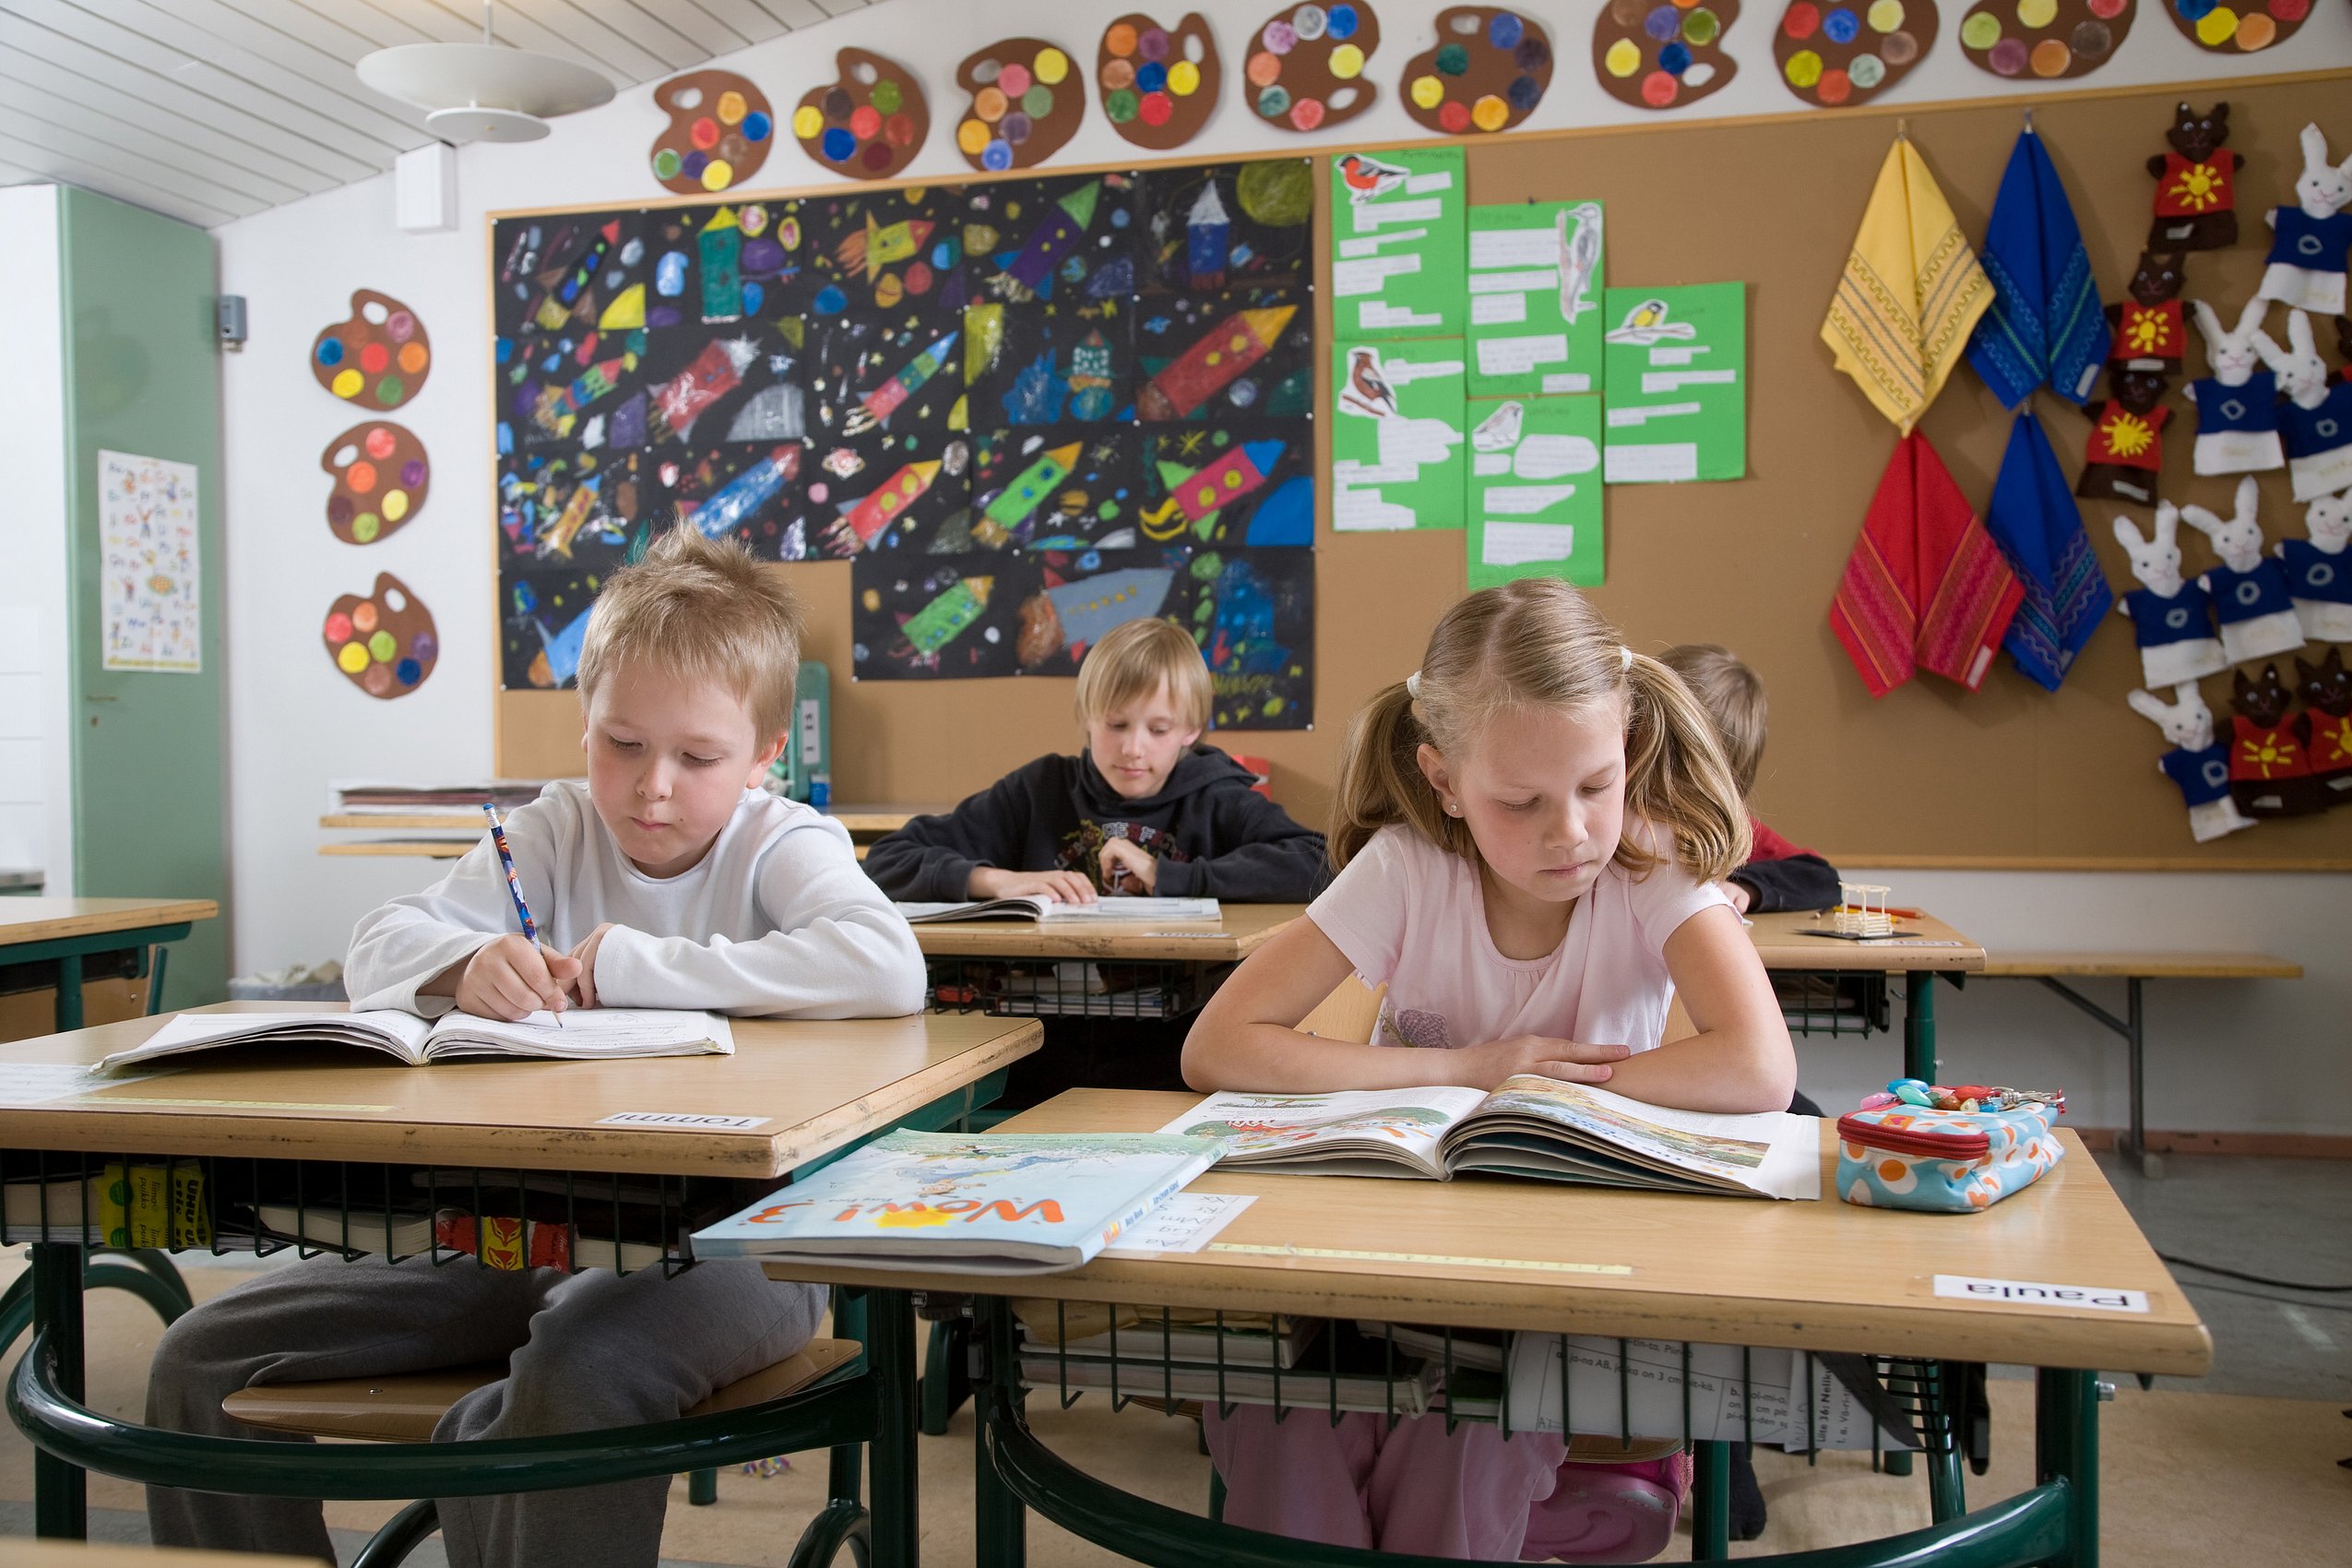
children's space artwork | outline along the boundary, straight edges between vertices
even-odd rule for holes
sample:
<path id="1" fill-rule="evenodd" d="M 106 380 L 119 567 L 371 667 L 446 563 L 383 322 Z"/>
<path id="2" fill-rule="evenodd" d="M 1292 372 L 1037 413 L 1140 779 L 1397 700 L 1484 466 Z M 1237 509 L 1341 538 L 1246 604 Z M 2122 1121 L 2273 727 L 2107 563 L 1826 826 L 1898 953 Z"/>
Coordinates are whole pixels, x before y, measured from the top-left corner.
<path id="1" fill-rule="evenodd" d="M 1461 527 L 1465 472 L 1466 361 L 1461 339 L 1406 342 L 1333 344 L 1333 421 L 1332 434 L 1333 527 L 1341 532 Z"/>
<path id="2" fill-rule="evenodd" d="M 1746 374 L 1745 286 L 1737 282 L 1654 289 L 1611 288 L 1604 301 L 1607 419 L 1606 474 L 1609 484 L 1738 480 L 1745 476 Z"/>
<path id="3" fill-rule="evenodd" d="M 196 672 L 202 670 L 202 625 L 198 471 L 196 465 L 101 449 L 98 461 L 103 670 Z"/>
<path id="4" fill-rule="evenodd" d="M 510 688 L 556 688 L 573 681 L 586 614 L 602 580 L 674 524 L 743 543 L 766 561 L 854 559 L 867 649 L 853 672 L 890 680 L 1072 672 L 1103 613 L 1132 603 L 1150 577 L 1116 578 L 1132 590 L 1099 605 L 1089 597 L 1111 571 L 1166 574 L 1159 603 L 1201 636 L 1232 720 L 1284 729 L 1309 721 L 1314 497 L 1312 164 L 1292 159 L 504 220 L 493 229 L 504 679 Z"/>
<path id="5" fill-rule="evenodd" d="M 1476 132 L 1492 133 L 1515 128 L 1535 111 L 1550 86 L 1555 59 L 1548 32 L 1531 14 L 1491 6 L 1453 6 L 1440 12 L 1434 22 L 1437 45 L 1408 61 L 1402 78 L 1406 112 L 1417 124 L 1434 133 L 1454 136 Z"/>
<path id="6" fill-rule="evenodd" d="M 2138 0 L 1977 0 L 1961 21 L 1959 38 L 1965 56 L 1980 68 L 2005 77 L 2072 78 L 2085 76 L 2107 64 L 2130 33 Z"/>
<path id="7" fill-rule="evenodd" d="M 1464 330 L 1464 278 L 1466 160 L 1463 149 L 1457 147 L 1346 153 L 1333 160 L 1330 201 L 1335 254 L 1332 265 L 1335 332 L 1343 339 L 1457 336 Z"/>
<path id="8" fill-rule="evenodd" d="M 1601 389 L 1605 226 L 1601 203 L 1581 200 L 1479 206 L 1468 211 L 1467 276 L 1471 396 L 1593 393 Z"/>
<path id="9" fill-rule="evenodd" d="M 400 579 L 389 574 L 379 574 L 369 595 L 345 594 L 336 599 L 322 624 L 322 642 L 336 668 L 356 687 L 375 699 L 391 700 L 410 694 L 429 678 L 438 659 L 438 638 L 433 615 Z"/>
<path id="10" fill-rule="evenodd" d="M 1740 0 L 1712 0 L 1704 6 L 1679 0 L 1602 0 L 1598 8 L 1592 37 L 1592 58 L 1599 86 L 1620 101 L 1639 109 L 1662 110 L 1684 107 L 1719 90 L 1736 77 L 1739 64 L 1721 47 L 1723 37 L 1739 21 Z"/>
<path id="11" fill-rule="evenodd" d="M 2177 30 L 2202 49 L 2214 53 L 2237 54 L 2258 53 L 2291 39 L 2310 13 L 2312 0 L 2156 0 L 2170 18 Z"/>
<path id="12" fill-rule="evenodd" d="M 654 106 L 669 116 L 669 123 L 651 148 L 649 159 L 653 175 L 667 190 L 683 195 L 715 194 L 748 182 L 764 164 L 774 143 L 774 113 L 766 97 L 752 80 L 729 71 L 703 70 L 671 78 L 654 89 Z"/>
<path id="13" fill-rule="evenodd" d="M 1198 12 L 1189 12 L 1171 29 L 1145 13 L 1128 13 L 1111 22 L 1099 42 L 1095 77 L 1102 112 L 1118 135 L 1134 145 L 1162 153 L 1182 147 L 1198 134 L 1214 113 L 1222 90 L 1221 64 L 1211 27 Z"/>
<path id="14" fill-rule="evenodd" d="M 1213 725 L 1221 729 L 1300 729 L 1312 724 L 1313 552 L 1302 548 L 1228 551 L 1179 544 L 1140 549 L 1044 549 L 955 556 L 861 555 L 853 564 L 852 660 L 858 678 L 885 680 L 1074 674 L 1087 649 L 1119 624 L 1146 617 L 1166 618 L 1192 632 L 1210 667 L 1215 693 Z"/>
<path id="15" fill-rule="evenodd" d="M 420 393 L 433 368 L 429 337 L 416 315 L 398 300 L 373 290 L 358 290 L 350 295 L 350 316 L 322 329 L 314 341 L 309 361 L 316 382 L 337 398 L 382 412 L 399 407 Z"/>
<path id="16" fill-rule="evenodd" d="M 430 464 L 423 444 L 408 429 L 390 421 L 371 420 L 350 427 L 330 440 L 321 456 L 319 467 L 335 480 L 326 508 L 327 521 L 335 537 L 347 543 L 365 545 L 389 536 L 416 516 L 426 501 L 430 487 Z"/>
<path id="17" fill-rule="evenodd" d="M 1473 589 L 1530 576 L 1556 576 L 1587 588 L 1604 582 L 1602 400 L 1597 396 L 1474 400 L 1468 407 L 1470 456 L 1465 514 L 1468 520 L 1468 581 Z"/>
<path id="18" fill-rule="evenodd" d="M 1774 53 L 1784 83 L 1800 101 L 1829 109 L 1866 104 L 1900 82 L 1931 50 L 1941 23 L 1935 0 L 1853 0 L 1847 4 L 1820 4 L 1813 0 L 1793 0 L 1785 8 L 1774 36 Z"/>
<path id="19" fill-rule="evenodd" d="M 1275 13 L 1252 34 L 1246 48 L 1246 99 L 1265 123 L 1285 131 L 1308 132 L 1343 125 L 1371 109 L 1378 91 L 1366 75 L 1366 66 L 1380 43 L 1379 20 L 1368 0 L 1343 0 L 1328 5 L 1310 1 Z"/>
<path id="20" fill-rule="evenodd" d="M 837 80 L 810 89 L 800 101 L 791 122 L 792 134 L 811 159 L 830 171 L 856 180 L 887 179 L 904 171 L 920 151 L 930 128 L 928 102 L 917 75 L 886 56 L 846 47 L 836 53 Z"/>

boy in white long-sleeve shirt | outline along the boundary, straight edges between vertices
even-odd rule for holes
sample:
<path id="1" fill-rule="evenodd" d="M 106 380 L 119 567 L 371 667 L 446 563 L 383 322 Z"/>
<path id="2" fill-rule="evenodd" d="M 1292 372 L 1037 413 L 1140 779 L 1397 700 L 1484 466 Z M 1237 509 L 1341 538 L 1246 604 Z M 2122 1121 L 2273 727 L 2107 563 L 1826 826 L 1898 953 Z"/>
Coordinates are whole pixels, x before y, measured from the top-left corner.
<path id="1" fill-rule="evenodd" d="M 503 867 L 486 838 L 434 886 L 374 910 L 355 929 L 344 973 L 355 1006 L 517 1018 L 537 1008 L 649 1006 L 816 1018 L 902 1015 L 921 1009 L 924 967 L 910 931 L 860 868 L 839 824 L 755 787 L 789 736 L 802 625 L 797 601 L 744 551 L 679 529 L 609 580 L 596 605 L 579 663 L 588 782 L 556 782 L 507 820 L 508 841 L 545 947 L 517 932 Z M 459 1400 L 435 1429 L 435 1441 L 525 1437 L 671 1420 L 719 1387 L 794 1352 L 812 1336 L 825 1302 L 819 1288 L 767 1281 L 756 1262 L 706 1262 L 680 1273 L 445 1268 L 420 1257 L 396 1264 L 323 1259 L 262 1277 L 187 1313 L 162 1336 L 149 1381 L 148 1424 L 219 1435 L 255 1436 L 220 1414 L 220 1399 L 249 1384 L 374 1376 L 505 1360 L 510 1375 Z M 655 1478 L 588 1489 L 441 1501 L 439 1515 L 450 1563 L 463 1567 L 653 1568 L 669 1483 Z M 158 1543 L 333 1558 L 318 1503 L 149 1489 L 150 1532 Z"/>

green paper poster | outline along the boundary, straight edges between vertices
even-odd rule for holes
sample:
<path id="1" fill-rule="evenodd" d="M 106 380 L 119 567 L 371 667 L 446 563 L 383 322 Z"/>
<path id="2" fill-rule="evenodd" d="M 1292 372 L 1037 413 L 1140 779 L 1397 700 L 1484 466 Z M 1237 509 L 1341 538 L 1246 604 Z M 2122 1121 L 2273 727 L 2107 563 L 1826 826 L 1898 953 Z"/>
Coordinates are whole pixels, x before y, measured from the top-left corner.
<path id="1" fill-rule="evenodd" d="M 1610 484 L 1738 480 L 1745 476 L 1745 285 L 1733 282 L 1675 288 L 1610 289 L 1606 291 L 1607 481 Z"/>
<path id="2" fill-rule="evenodd" d="M 1469 405 L 1471 458 L 1467 502 L 1468 582 L 1474 589 L 1525 576 L 1558 576 L 1582 587 L 1598 587 L 1604 580 L 1604 541 L 1601 469 L 1602 399 L 1581 395 L 1476 402 Z"/>
<path id="3" fill-rule="evenodd" d="M 1472 396 L 1587 393 L 1603 390 L 1602 293 L 1605 278 L 1604 223 L 1601 203 L 1561 201 L 1473 207 L 1468 215 L 1467 277 Z"/>
<path id="4" fill-rule="evenodd" d="M 1343 339 L 1458 336 L 1463 332 L 1466 310 L 1464 281 L 1466 162 L 1461 147 L 1344 154 L 1332 161 L 1334 336 Z"/>
<path id="5" fill-rule="evenodd" d="M 1340 342 L 1334 344 L 1332 460 L 1333 527 L 1342 532 L 1462 527 L 1465 476 L 1465 367 L 1461 339 L 1374 344 Z"/>

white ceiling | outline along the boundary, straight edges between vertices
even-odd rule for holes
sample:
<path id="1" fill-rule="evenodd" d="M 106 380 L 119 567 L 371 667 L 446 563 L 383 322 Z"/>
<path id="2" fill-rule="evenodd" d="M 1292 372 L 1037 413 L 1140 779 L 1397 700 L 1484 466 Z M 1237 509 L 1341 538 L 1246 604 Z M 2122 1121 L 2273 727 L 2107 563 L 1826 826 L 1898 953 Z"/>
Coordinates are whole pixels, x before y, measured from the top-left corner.
<path id="1" fill-rule="evenodd" d="M 0 0 L 0 184 L 70 183 L 208 228 L 389 169 L 398 154 L 427 143 L 422 112 L 362 88 L 351 66 L 375 48 L 416 42 L 481 41 L 482 6 L 469 0 Z M 496 42 L 567 57 L 600 72 L 624 88 L 691 69 L 715 57 L 865 6 L 875 0 L 503 0 L 494 9 Z"/>

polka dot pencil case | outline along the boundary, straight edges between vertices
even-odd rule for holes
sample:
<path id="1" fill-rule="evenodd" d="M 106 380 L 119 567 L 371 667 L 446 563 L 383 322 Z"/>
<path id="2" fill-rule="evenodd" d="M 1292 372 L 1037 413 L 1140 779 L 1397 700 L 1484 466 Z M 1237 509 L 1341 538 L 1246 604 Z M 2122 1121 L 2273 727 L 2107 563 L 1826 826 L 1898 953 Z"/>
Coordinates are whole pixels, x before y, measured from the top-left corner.
<path id="1" fill-rule="evenodd" d="M 2059 1161 L 2064 1150 L 2050 1128 L 2057 1113 L 2054 1106 L 2033 1104 L 1997 1111 L 1955 1111 L 1902 1104 L 1850 1112 L 1838 1118 L 1837 1192 L 1847 1202 L 1861 1206 L 1959 1213 L 1981 1211 L 2029 1184 Z"/>

